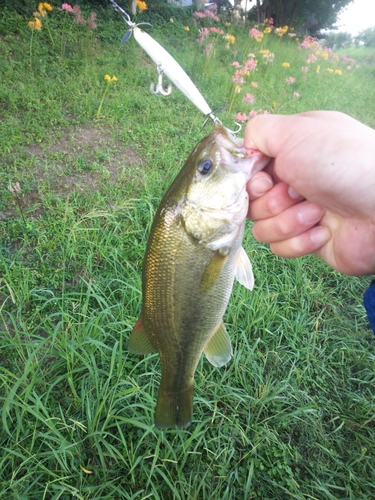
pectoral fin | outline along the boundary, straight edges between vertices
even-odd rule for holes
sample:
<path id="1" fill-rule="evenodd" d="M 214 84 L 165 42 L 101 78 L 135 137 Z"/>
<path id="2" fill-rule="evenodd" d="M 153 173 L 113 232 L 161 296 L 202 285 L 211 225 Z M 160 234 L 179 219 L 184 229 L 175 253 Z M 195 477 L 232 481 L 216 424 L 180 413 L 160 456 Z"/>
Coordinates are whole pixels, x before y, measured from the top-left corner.
<path id="1" fill-rule="evenodd" d="M 220 367 L 226 364 L 231 358 L 233 353 L 232 350 L 231 341 L 225 327 L 222 321 L 213 335 L 206 346 L 204 352 L 208 360 L 215 366 Z"/>
<path id="2" fill-rule="evenodd" d="M 252 290 L 254 286 L 254 277 L 250 260 L 243 247 L 241 247 L 238 253 L 236 260 L 236 267 L 235 278 L 244 286 L 250 290 Z"/>
<path id="3" fill-rule="evenodd" d="M 140 316 L 134 327 L 129 339 L 128 348 L 129 351 L 135 354 L 148 354 L 156 351 L 155 347 L 151 343 L 149 336 L 144 327 L 142 316 Z"/>
<path id="4" fill-rule="evenodd" d="M 200 288 L 202 292 L 206 292 L 210 290 L 218 280 L 227 257 L 227 255 L 223 254 L 218 249 L 213 255 L 210 261 L 205 269 L 201 279 Z"/>

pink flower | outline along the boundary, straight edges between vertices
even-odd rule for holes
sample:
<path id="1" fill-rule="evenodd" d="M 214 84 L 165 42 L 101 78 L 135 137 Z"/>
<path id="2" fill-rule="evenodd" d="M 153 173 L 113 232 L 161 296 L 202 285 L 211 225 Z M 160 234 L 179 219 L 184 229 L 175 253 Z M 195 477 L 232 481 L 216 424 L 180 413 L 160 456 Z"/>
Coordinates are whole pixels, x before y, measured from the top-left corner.
<path id="1" fill-rule="evenodd" d="M 94 30 L 92 29 L 96 29 L 97 26 L 96 21 L 96 15 L 98 15 L 94 12 L 91 12 L 91 14 L 89 20 L 87 21 L 89 29 Z"/>
<path id="2" fill-rule="evenodd" d="M 82 13 L 80 7 L 77 5 L 75 5 L 72 10 L 72 12 L 74 16 L 73 22 L 74 22 L 77 24 L 86 24 L 86 20 L 82 17 Z"/>
<path id="3" fill-rule="evenodd" d="M 207 9 L 207 10 L 211 10 L 215 12 L 216 12 L 218 7 L 216 3 L 212 3 L 214 4 L 208 6 Z"/>
<path id="4" fill-rule="evenodd" d="M 294 97 L 299 98 L 300 97 L 300 93 L 296 92 L 294 92 L 293 95 Z"/>
<path id="5" fill-rule="evenodd" d="M 261 32 L 255 28 L 252 28 L 250 31 L 250 37 L 252 38 L 256 38 L 261 35 Z"/>
<path id="6" fill-rule="evenodd" d="M 254 88 L 258 88 L 258 83 L 256 82 L 251 82 L 251 84 Z"/>
<path id="7" fill-rule="evenodd" d="M 232 63 L 232 67 L 233 66 L 237 68 L 240 68 L 241 66 L 239 62 L 235 61 Z"/>
<path id="8" fill-rule="evenodd" d="M 314 63 L 317 59 L 317 58 L 314 54 L 310 54 L 310 55 L 307 60 L 307 63 Z"/>
<path id="9" fill-rule="evenodd" d="M 252 104 L 253 103 L 255 99 L 254 95 L 253 95 L 250 93 L 246 93 L 243 100 L 248 104 Z"/>
<path id="10" fill-rule="evenodd" d="M 64 10 L 68 12 L 73 12 L 73 7 L 70 5 L 66 3 L 63 3 L 61 7 L 63 11 Z"/>
<path id="11" fill-rule="evenodd" d="M 214 14 L 211 10 L 206 9 L 205 11 L 205 15 L 208 17 L 212 18 L 214 21 L 218 22 L 220 21 L 219 17 Z"/>
<path id="12" fill-rule="evenodd" d="M 249 114 L 250 119 L 251 118 L 257 115 L 257 112 L 255 110 L 251 110 Z"/>
<path id="13" fill-rule="evenodd" d="M 252 71 L 256 68 L 257 64 L 257 61 L 253 59 L 249 59 L 245 64 L 244 66 L 244 70 L 247 71 Z"/>
<path id="14" fill-rule="evenodd" d="M 319 42 L 316 40 L 318 39 L 311 36 L 306 36 L 303 41 L 299 46 L 299 48 L 312 49 L 319 49 L 320 47 Z"/>
<path id="15" fill-rule="evenodd" d="M 235 119 L 239 122 L 244 122 L 248 119 L 246 114 L 240 112 L 236 114 Z"/>
<path id="16" fill-rule="evenodd" d="M 236 73 L 232 78 L 232 81 L 237 84 L 243 84 L 244 82 L 244 80 L 240 75 Z"/>
<path id="17" fill-rule="evenodd" d="M 269 21 L 270 26 L 271 25 L 274 23 L 274 19 L 271 17 L 270 17 L 268 23 Z"/>
<path id="18" fill-rule="evenodd" d="M 201 19 L 206 17 L 206 14 L 202 12 L 194 12 L 193 15 L 198 18 L 202 18 Z"/>
<path id="19" fill-rule="evenodd" d="M 208 43 L 205 48 L 204 51 L 204 53 L 208 56 L 210 54 L 213 47 L 213 44 L 212 43 Z"/>
<path id="20" fill-rule="evenodd" d="M 294 77 L 290 77 L 286 79 L 286 81 L 288 84 L 292 84 L 295 83 L 296 79 Z"/>
<path id="21" fill-rule="evenodd" d="M 202 28 L 198 30 L 200 37 L 199 35 L 198 42 L 202 44 L 206 37 L 208 37 L 210 32 L 208 28 Z"/>
<path id="22" fill-rule="evenodd" d="M 303 66 L 302 68 L 301 66 L 301 70 L 303 73 L 307 73 L 309 69 L 309 67 L 307 66 Z"/>

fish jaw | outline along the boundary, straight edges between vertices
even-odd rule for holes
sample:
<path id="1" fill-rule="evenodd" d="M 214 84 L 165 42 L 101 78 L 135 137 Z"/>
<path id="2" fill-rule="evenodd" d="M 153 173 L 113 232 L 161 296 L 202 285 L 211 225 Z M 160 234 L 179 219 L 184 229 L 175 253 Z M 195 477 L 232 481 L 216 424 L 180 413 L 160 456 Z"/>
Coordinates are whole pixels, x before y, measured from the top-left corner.
<path id="1" fill-rule="evenodd" d="M 192 158 L 196 165 L 210 158 L 214 165 L 212 173 L 203 177 L 196 168 L 186 191 L 185 202 L 181 210 L 186 230 L 191 237 L 215 251 L 222 247 L 230 246 L 237 237 L 245 221 L 249 206 L 249 199 L 246 187 L 249 180 L 268 163 L 269 158 L 257 150 L 245 148 L 242 140 L 237 138 L 221 125 L 216 125 L 214 131 L 206 138 L 202 142 L 196 158 Z"/>

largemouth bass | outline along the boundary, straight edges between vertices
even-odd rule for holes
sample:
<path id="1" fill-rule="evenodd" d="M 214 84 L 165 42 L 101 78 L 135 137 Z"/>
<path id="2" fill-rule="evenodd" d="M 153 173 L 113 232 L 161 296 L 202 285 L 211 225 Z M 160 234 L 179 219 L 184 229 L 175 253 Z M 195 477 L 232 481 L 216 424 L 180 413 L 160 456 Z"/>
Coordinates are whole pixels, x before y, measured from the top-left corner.
<path id="1" fill-rule="evenodd" d="M 155 423 L 157 428 L 188 427 L 192 418 L 194 373 L 203 351 L 212 364 L 219 367 L 227 363 L 232 355 L 231 342 L 222 320 L 231 294 L 234 278 L 251 290 L 254 282 L 251 264 L 247 255 L 241 245 L 248 208 L 247 181 L 268 162 L 268 158 L 258 151 L 246 149 L 223 125 L 216 125 L 214 131 L 200 142 L 195 148 L 160 203 L 153 222 L 143 263 L 142 283 L 143 299 L 141 314 L 131 334 L 128 347 L 131 352 L 143 355 L 158 350 L 161 363 L 161 378 L 155 415 Z"/>

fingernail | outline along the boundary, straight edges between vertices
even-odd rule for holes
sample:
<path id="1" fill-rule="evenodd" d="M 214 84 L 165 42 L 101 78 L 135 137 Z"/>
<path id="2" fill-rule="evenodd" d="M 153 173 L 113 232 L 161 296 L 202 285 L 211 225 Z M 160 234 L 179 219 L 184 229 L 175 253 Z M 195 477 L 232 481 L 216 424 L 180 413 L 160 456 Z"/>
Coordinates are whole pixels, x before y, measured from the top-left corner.
<path id="1" fill-rule="evenodd" d="M 273 185 L 272 180 L 266 177 L 260 177 L 254 179 L 250 182 L 249 189 L 254 196 L 260 196 L 269 190 Z"/>
<path id="2" fill-rule="evenodd" d="M 331 232 L 330 231 L 327 227 L 322 226 L 319 226 L 312 228 L 310 232 L 310 238 L 313 243 L 319 248 L 328 242 L 331 236 Z"/>
<path id="3" fill-rule="evenodd" d="M 293 187 L 289 186 L 288 187 L 288 194 L 290 198 L 295 199 L 300 198 L 300 194 L 296 191 L 295 190 Z"/>
<path id="4" fill-rule="evenodd" d="M 309 205 L 303 204 L 305 205 L 301 205 L 298 211 L 298 217 L 301 222 L 305 224 L 313 224 L 319 221 L 322 216 L 323 212 L 322 208 L 320 206 L 316 205 L 308 204 Z"/>

